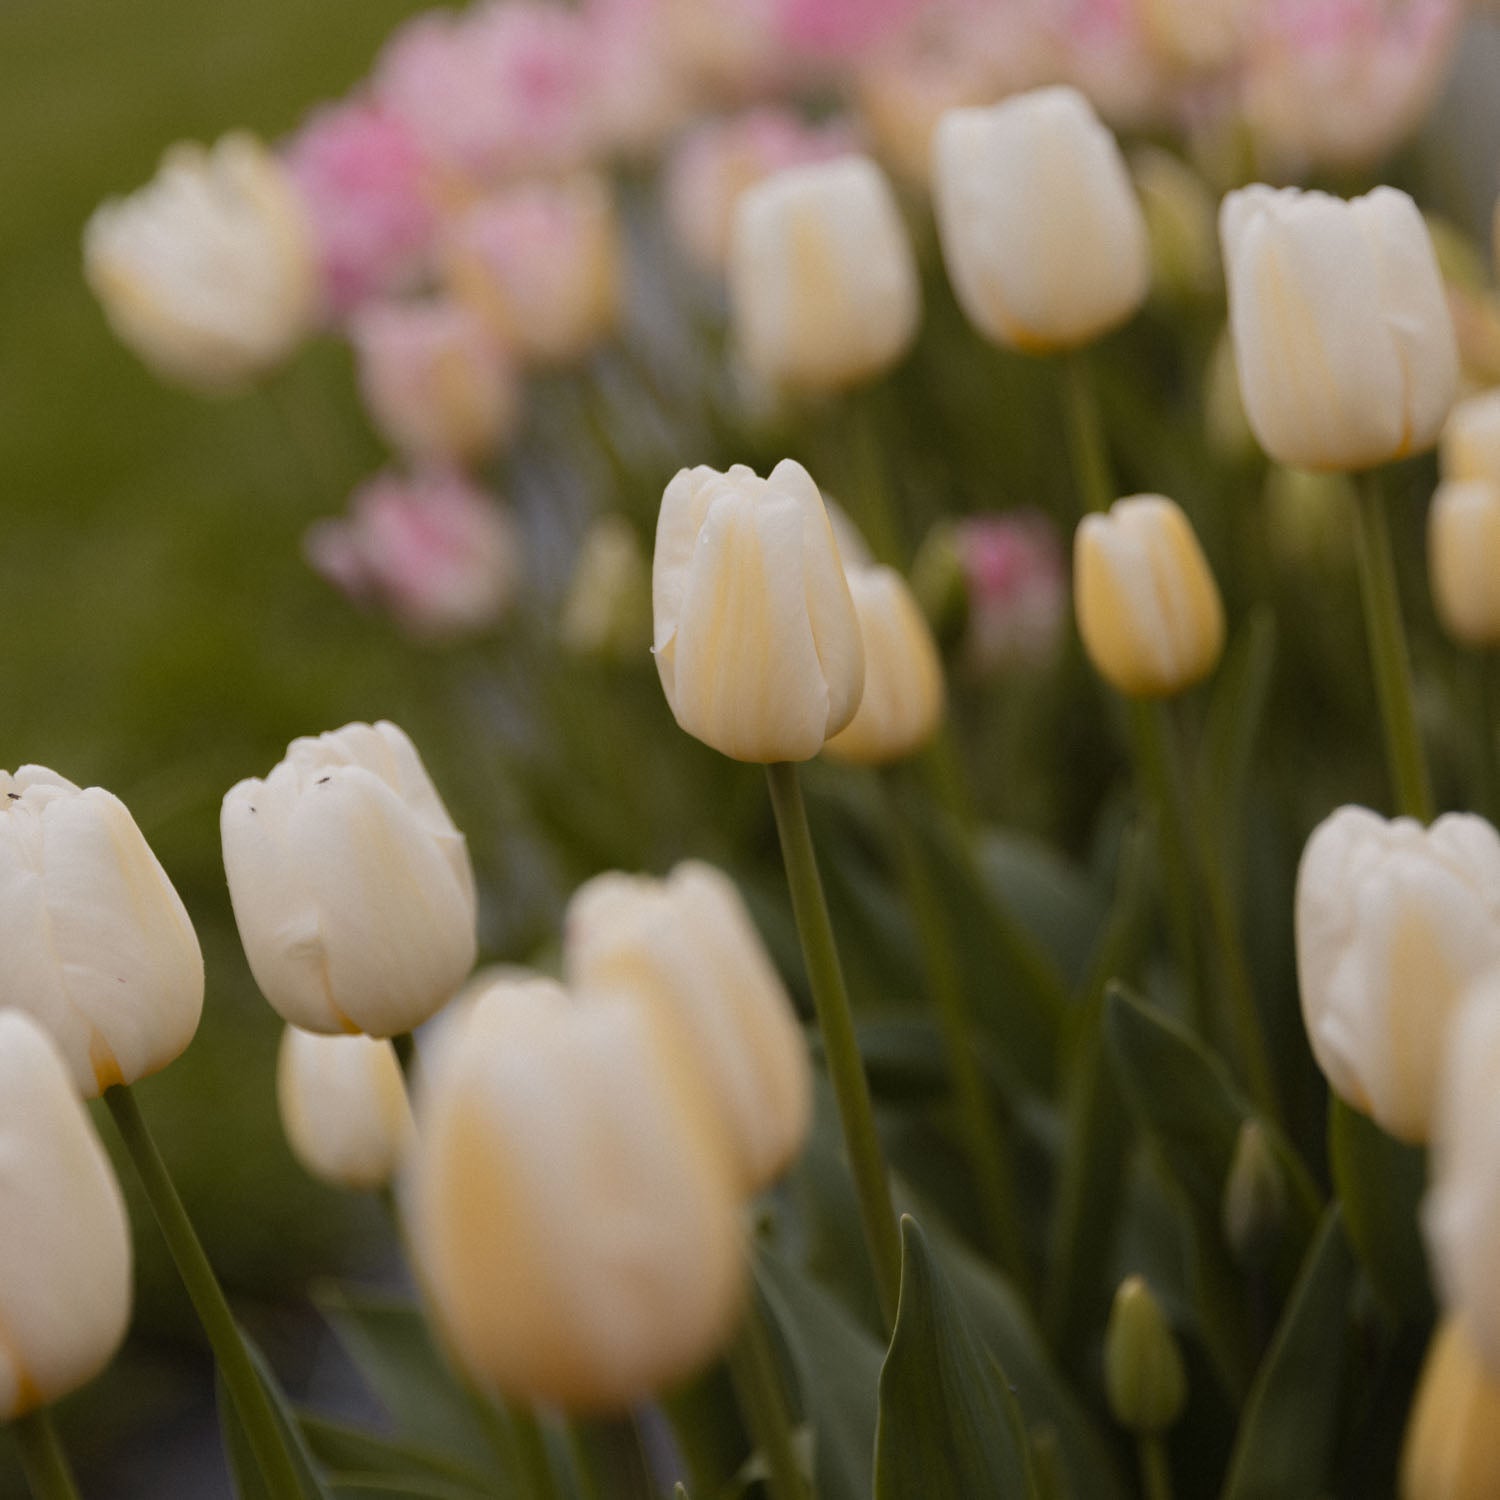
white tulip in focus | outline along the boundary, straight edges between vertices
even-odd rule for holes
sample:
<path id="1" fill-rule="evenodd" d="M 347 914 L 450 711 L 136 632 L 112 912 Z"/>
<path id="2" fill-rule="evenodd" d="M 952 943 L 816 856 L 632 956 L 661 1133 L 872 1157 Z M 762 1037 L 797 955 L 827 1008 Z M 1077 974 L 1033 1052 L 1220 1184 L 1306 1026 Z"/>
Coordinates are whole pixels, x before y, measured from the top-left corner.
<path id="1" fill-rule="evenodd" d="M 443 1006 L 467 977 L 476 957 L 476 896 L 466 842 L 449 817 L 410 739 L 392 723 L 357 724 L 290 744 L 286 758 L 264 779 L 243 780 L 225 796 L 221 817 L 224 861 L 234 913 L 252 973 L 266 998 L 290 1024 L 319 1033 L 361 1032 L 383 1038 L 412 1030 Z"/>
<path id="2" fill-rule="evenodd" d="M 569 905 L 564 932 L 568 982 L 585 992 L 628 995 L 659 1010 L 683 1026 L 694 1057 L 728 1123 L 731 1143 L 748 1194 L 773 1184 L 800 1151 L 811 1122 L 811 1074 L 806 1042 L 789 999 L 733 882 L 713 866 L 692 861 L 678 866 L 665 880 L 615 873 L 602 874 L 578 889 Z"/>
<path id="3" fill-rule="evenodd" d="M 1442 431 L 1440 454 L 1443 476 L 1450 480 L 1483 480 L 1500 488 L 1500 388 L 1468 397 L 1454 406 Z"/>
<path id="4" fill-rule="evenodd" d="M 1250 423 L 1265 451 L 1282 464 L 1318 470 L 1363 470 L 1433 447 L 1457 393 L 1458 355 L 1453 324 L 1428 229 L 1408 195 L 1384 186 L 1349 202 L 1325 194 L 1257 185 L 1229 194 L 1221 207 L 1220 232 L 1228 285 L 1231 326 L 1241 390 Z"/>
<path id="5" fill-rule="evenodd" d="M 0 1010 L 0 1329 L 0 1421 L 8 1422 L 68 1394 L 93 1378 L 114 1356 L 127 1330 L 132 1298 L 132 1259 L 130 1229 L 118 1183 L 65 1062 L 47 1034 L 27 1014 Z"/>
<path id="6" fill-rule="evenodd" d="M 203 960 L 196 935 L 181 900 L 123 803 L 99 787 L 83 790 L 45 767 L 25 766 L 13 775 L 0 771 L 0 1006 L 25 1010 L 47 1030 L 69 1064 L 77 1090 L 92 1098 L 113 1085 L 133 1082 L 163 1068 L 181 1054 L 196 1033 L 204 996 Z"/>
<path id="7" fill-rule="evenodd" d="M 400 1064 L 390 1041 L 358 1035 L 322 1036 L 286 1026 L 278 1053 L 277 1096 L 282 1124 L 293 1153 L 309 1174 L 333 1185 L 358 1190 L 372 1190 L 386 1186 L 395 1175 L 410 1131 L 410 1112 Z"/>
<path id="8" fill-rule="evenodd" d="M 1402 1141 L 1423 1142 L 1429 1136 L 1451 1019 L 1468 985 L 1500 959 L 1500 835 L 1474 814 L 1448 814 L 1427 829 L 1409 818 L 1388 821 L 1365 809 L 1351 806 L 1338 809 L 1315 830 L 1302 855 L 1296 890 L 1296 946 L 1302 1013 L 1313 1052 L 1333 1091 Z"/>
<path id="9" fill-rule="evenodd" d="M 865 684 L 858 710 L 849 724 L 826 743 L 825 753 L 833 759 L 868 765 L 886 764 L 914 754 L 933 738 L 941 721 L 945 701 L 944 678 L 937 642 L 907 580 L 896 570 L 887 566 L 850 567 L 847 576 L 864 646 Z"/>
<path id="10" fill-rule="evenodd" d="M 723 1127 L 677 1027 L 626 997 L 608 996 L 576 1003 L 553 981 L 499 983 L 443 1029 L 425 1061 L 417 1099 L 417 1134 L 404 1182 L 403 1207 L 419 1271 L 447 1343 L 471 1377 L 509 1397 L 578 1411 L 625 1409 L 691 1373 L 723 1348 L 741 1308 L 744 1268 L 738 1214 L 740 1180 L 728 1152 Z"/>
<path id="11" fill-rule="evenodd" d="M 210 149 L 186 142 L 169 149 L 154 180 L 126 198 L 107 201 L 92 214 L 83 236 L 85 274 L 117 335 L 160 375 L 203 390 L 231 389 L 281 361 L 308 331 L 316 314 L 318 275 L 310 226 L 296 188 L 278 159 L 250 135 L 227 135 Z"/>
<path id="12" fill-rule="evenodd" d="M 911 345 L 921 316 L 920 291 L 914 254 L 890 184 L 870 159 L 853 155 L 783 169 L 742 192 L 736 204 L 728 268 L 730 308 L 735 339 L 753 375 L 778 386 L 815 391 L 841 388 L 872 378 L 896 363 Z"/>
<path id="13" fill-rule="evenodd" d="M 817 486 L 802 465 L 784 459 L 764 481 L 742 464 L 722 474 L 706 466 L 678 472 L 664 493 L 657 529 L 653 568 L 654 655 L 668 702 L 681 728 L 728 756 L 753 763 L 809 760 L 854 717 L 863 690 L 864 658 L 860 629 L 829 518 Z"/>
<path id="14" fill-rule="evenodd" d="M 1081 93 L 1070 87 L 1056 85 L 1021 94 L 992 107 L 951 109 L 939 122 L 933 144 L 934 203 L 945 264 L 960 304 L 981 333 L 1003 345 L 1029 352 L 1049 352 L 1086 344 L 1133 315 L 1148 293 L 1151 270 L 1146 224 L 1118 144 Z"/>
<path id="15" fill-rule="evenodd" d="M 1500 646 L 1500 485 L 1477 479 L 1444 481 L 1434 495 L 1428 517 L 1429 565 L 1431 585 L 1438 616 L 1450 636 L 1464 645 L 1481 648 Z"/>

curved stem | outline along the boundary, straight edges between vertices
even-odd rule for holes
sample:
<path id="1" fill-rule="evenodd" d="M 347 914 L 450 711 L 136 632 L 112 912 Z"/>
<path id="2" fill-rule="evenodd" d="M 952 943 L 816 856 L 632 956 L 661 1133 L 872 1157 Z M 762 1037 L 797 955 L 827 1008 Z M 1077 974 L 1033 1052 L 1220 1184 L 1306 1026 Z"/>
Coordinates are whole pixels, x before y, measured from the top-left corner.
<path id="1" fill-rule="evenodd" d="M 1117 497 L 1099 405 L 1086 350 L 1078 349 L 1063 356 L 1060 365 L 1069 448 L 1077 496 L 1084 511 L 1106 512 Z"/>
<path id="2" fill-rule="evenodd" d="M 880 1305 L 888 1331 L 893 1328 L 900 1290 L 901 1248 L 884 1155 L 876 1130 L 873 1108 L 795 765 L 783 762 L 766 767 L 796 923 L 838 1108 Z"/>
<path id="3" fill-rule="evenodd" d="M 28 1485 L 35 1500 L 78 1500 L 78 1492 L 68 1459 L 56 1432 L 48 1408 L 42 1407 L 16 1419 L 11 1425 Z"/>
<path id="4" fill-rule="evenodd" d="M 119 1084 L 105 1091 L 104 1098 L 137 1172 L 149 1204 L 211 1346 L 225 1384 L 238 1413 L 258 1465 L 273 1495 L 294 1497 L 303 1493 L 303 1484 L 286 1443 L 267 1392 L 255 1368 L 222 1289 L 130 1088 Z"/>
<path id="5" fill-rule="evenodd" d="M 792 1421 L 774 1349 L 759 1299 L 753 1297 L 728 1358 L 736 1395 L 758 1447 L 767 1462 L 771 1500 L 810 1500 L 810 1492 L 797 1458 Z"/>

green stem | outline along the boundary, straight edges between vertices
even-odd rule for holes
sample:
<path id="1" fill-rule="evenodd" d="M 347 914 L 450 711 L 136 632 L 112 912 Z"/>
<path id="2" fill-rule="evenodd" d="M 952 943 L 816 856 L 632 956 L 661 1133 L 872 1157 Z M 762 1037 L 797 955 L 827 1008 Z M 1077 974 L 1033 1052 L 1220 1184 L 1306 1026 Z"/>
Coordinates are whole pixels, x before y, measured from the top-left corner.
<path id="1" fill-rule="evenodd" d="M 1355 505 L 1357 554 L 1366 630 L 1373 666 L 1389 765 L 1399 812 L 1427 824 L 1435 816 L 1430 778 L 1416 717 L 1409 657 L 1399 598 L 1387 516 L 1377 478 L 1373 472 L 1367 475 Z"/>
<path id="2" fill-rule="evenodd" d="M 1466 653 L 1474 731 L 1474 780 L 1473 802 L 1476 810 L 1493 822 L 1500 818 L 1500 790 L 1496 775 L 1497 738 L 1500 734 L 1500 727 L 1497 723 L 1494 682 L 1497 654 L 1492 648 Z"/>
<path id="3" fill-rule="evenodd" d="M 794 912 L 832 1084 L 838 1107 L 880 1306 L 888 1331 L 894 1327 L 901 1277 L 901 1247 L 884 1155 L 877 1133 L 868 1083 L 858 1048 L 853 1019 L 795 764 L 777 763 L 766 768 Z"/>
<path id="4" fill-rule="evenodd" d="M 842 452 L 845 493 L 840 497 L 851 509 L 876 560 L 894 566 L 904 566 L 906 558 L 903 530 L 894 500 L 887 451 L 889 428 L 877 390 L 869 388 L 841 397 L 841 420 L 837 443 Z"/>
<path id="5" fill-rule="evenodd" d="M 267 1392 L 255 1368 L 220 1285 L 130 1087 L 119 1084 L 105 1091 L 104 1098 L 137 1172 L 149 1204 L 211 1346 L 226 1387 L 233 1400 L 258 1465 L 273 1495 L 293 1497 L 302 1493 L 303 1486 Z"/>
<path id="6" fill-rule="evenodd" d="M 35 1500 L 78 1500 L 78 1492 L 69 1462 L 46 1407 L 42 1407 L 16 1419 L 11 1425 L 28 1485 Z"/>
<path id="7" fill-rule="evenodd" d="M 562 1500 L 562 1492 L 558 1484 L 540 1425 L 533 1413 L 518 1405 L 510 1409 L 510 1425 L 513 1448 L 518 1461 L 529 1500 Z"/>
<path id="8" fill-rule="evenodd" d="M 1060 365 L 1069 448 L 1077 494 L 1085 511 L 1106 512 L 1117 497 L 1100 410 L 1086 350 L 1079 349 L 1063 356 Z"/>
<path id="9" fill-rule="evenodd" d="M 888 819 L 906 897 L 918 929 L 930 999 L 936 1011 L 982 1221 L 991 1254 L 1024 1295 L 1031 1291 L 1031 1280 L 1019 1231 L 1021 1216 L 1012 1166 L 975 1052 L 962 980 L 955 958 L 955 942 L 920 844 L 890 775 L 882 777 Z"/>
<path id="10" fill-rule="evenodd" d="M 579 1484 L 586 1500 L 656 1500 L 656 1489 L 651 1477 L 638 1426 L 633 1415 L 628 1414 L 617 1417 L 573 1422 L 568 1429 Z"/>
<path id="11" fill-rule="evenodd" d="M 1138 1440 L 1138 1446 L 1143 1493 L 1146 1500 L 1172 1500 L 1173 1491 L 1165 1443 L 1160 1434 L 1142 1434 Z"/>
<path id="12" fill-rule="evenodd" d="M 772 1500 L 812 1500 L 797 1457 L 792 1421 L 774 1349 L 759 1300 L 754 1297 L 728 1356 L 737 1399 L 769 1471 L 769 1490 Z"/>

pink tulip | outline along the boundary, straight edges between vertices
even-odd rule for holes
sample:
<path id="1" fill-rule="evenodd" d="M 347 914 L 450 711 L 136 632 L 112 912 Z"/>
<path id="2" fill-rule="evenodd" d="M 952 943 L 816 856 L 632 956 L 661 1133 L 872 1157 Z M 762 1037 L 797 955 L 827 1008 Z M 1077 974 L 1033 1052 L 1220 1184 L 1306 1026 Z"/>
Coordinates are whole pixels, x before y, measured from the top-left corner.
<path id="1" fill-rule="evenodd" d="M 965 652 L 976 671 L 988 672 L 1011 666 L 1040 665 L 1051 658 L 1061 639 L 1067 611 L 1067 587 L 1063 551 L 1055 525 L 1038 511 L 1020 511 L 971 517 L 956 524 L 954 535 L 969 605 Z"/>
<path id="2" fill-rule="evenodd" d="M 854 60 L 893 35 L 923 7 L 923 0 L 777 0 L 778 31 L 784 44 L 803 54 L 846 62 Z"/>

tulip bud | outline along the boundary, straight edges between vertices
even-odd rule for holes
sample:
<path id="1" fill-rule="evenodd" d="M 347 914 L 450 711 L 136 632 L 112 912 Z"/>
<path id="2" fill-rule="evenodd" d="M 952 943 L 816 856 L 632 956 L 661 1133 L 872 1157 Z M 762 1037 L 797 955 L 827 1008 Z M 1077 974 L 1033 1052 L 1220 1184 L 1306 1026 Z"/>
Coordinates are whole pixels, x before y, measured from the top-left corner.
<path id="1" fill-rule="evenodd" d="M 600 656 L 626 661 L 644 661 L 652 637 L 649 571 L 635 528 L 620 515 L 604 515 L 591 524 L 582 541 L 558 623 L 561 640 L 569 650 L 584 656 Z"/>
<path id="2" fill-rule="evenodd" d="M 864 156 L 846 157 L 784 169 L 743 192 L 736 206 L 728 270 L 730 306 L 735 337 L 752 373 L 776 385 L 815 391 L 835 389 L 866 381 L 894 365 L 911 345 L 921 316 L 920 289 L 913 250 L 890 186 L 878 167 Z"/>
<path id="3" fill-rule="evenodd" d="M 0 1258 L 0 1421 L 8 1422 L 56 1400 L 90 1381 L 114 1356 L 128 1328 L 131 1302 L 131 1237 L 123 1198 L 106 1154 L 75 1088 L 68 1066 L 46 1032 L 23 1012 L 0 1010 Z"/>
<path id="4" fill-rule="evenodd" d="M 26 765 L 12 776 L 0 770 L 0 1006 L 26 1011 L 47 1030 L 71 1068 L 75 1087 L 86 1099 L 157 1072 L 183 1052 L 196 1033 L 204 995 L 203 960 L 196 935 L 183 904 L 123 803 L 100 787 L 83 790 L 50 770 Z"/>
<path id="5" fill-rule="evenodd" d="M 1443 475 L 1448 480 L 1482 480 L 1500 488 L 1500 389 L 1469 397 L 1455 405 L 1442 432 L 1440 456 Z"/>
<path id="6" fill-rule="evenodd" d="M 1077 90 L 1060 86 L 1033 90 L 987 109 L 957 108 L 941 118 L 934 139 L 934 197 L 944 259 L 958 299 L 971 321 L 990 339 L 1025 352 L 1050 352 L 1088 343 L 1131 316 L 1145 298 L 1150 282 L 1150 254 L 1145 222 L 1116 140 Z"/>
<path id="7" fill-rule="evenodd" d="M 1500 1490 L 1500 1380 L 1485 1367 L 1458 1318 L 1449 1316 L 1439 1324 L 1429 1348 L 1408 1423 L 1401 1461 L 1401 1500 L 1491 1500 Z"/>
<path id="8" fill-rule="evenodd" d="M 1429 511 L 1428 531 L 1430 580 L 1438 615 L 1449 635 L 1464 645 L 1480 648 L 1500 646 L 1500 485 L 1478 480 L 1449 480 L 1438 487 Z"/>
<path id="9" fill-rule="evenodd" d="M 400 1065 L 391 1042 L 362 1036 L 319 1036 L 288 1025 L 284 1031 L 278 1056 L 277 1097 L 283 1127 L 294 1155 L 309 1174 L 333 1185 L 360 1191 L 386 1187 L 396 1172 L 410 1129 L 410 1113 Z"/>
<path id="10" fill-rule="evenodd" d="M 1273 1253 L 1286 1222 L 1287 1196 L 1282 1169 L 1261 1122 L 1250 1118 L 1242 1125 L 1225 1185 L 1222 1209 L 1224 1237 L 1240 1263 L 1250 1268 L 1264 1263 Z"/>
<path id="11" fill-rule="evenodd" d="M 1221 209 L 1220 229 L 1228 283 L 1231 323 L 1242 394 L 1251 425 L 1266 452 L 1283 464 L 1314 469 L 1366 469 L 1433 446 L 1457 392 L 1458 360 L 1455 336 L 1430 236 L 1412 199 L 1387 186 L 1348 202 L 1321 193 L 1256 186 L 1228 194 Z"/>
<path id="12" fill-rule="evenodd" d="M 83 238 L 85 275 L 117 336 L 162 377 L 207 390 L 231 389 L 281 361 L 310 328 L 317 302 L 317 270 L 305 209 L 286 171 L 256 139 L 233 133 L 209 149 L 183 142 L 166 153 L 156 179 L 129 197 L 104 202 L 89 219 Z"/>
<path id="13" fill-rule="evenodd" d="M 1500 837 L 1485 820 L 1470 814 L 1446 814 L 1428 829 L 1405 817 L 1388 822 L 1366 809 L 1351 806 L 1338 809 L 1315 830 L 1302 855 L 1296 889 L 1296 949 L 1303 1016 L 1314 1055 L 1335 1093 L 1407 1143 L 1424 1141 L 1429 1134 L 1450 1018 L 1469 983 L 1500 958 Z"/>
<path id="14" fill-rule="evenodd" d="M 664 492 L 657 530 L 653 571 L 654 654 L 666 697 L 680 727 L 726 755 L 753 763 L 808 760 L 854 718 L 864 686 L 864 657 L 860 629 L 834 536 L 819 490 L 803 466 L 784 459 L 765 481 L 741 464 L 722 474 L 706 466 L 680 471 Z"/>
<path id="15" fill-rule="evenodd" d="M 412 1030 L 444 1005 L 471 970 L 476 956 L 476 897 L 465 839 L 451 821 L 411 741 L 396 725 L 381 721 L 296 740 L 267 778 L 243 780 L 225 796 L 221 818 L 224 860 L 234 914 L 253 975 L 266 998 L 291 1025 L 324 1034 L 359 1032 L 382 1038 Z"/>
<path id="16" fill-rule="evenodd" d="M 1161 496 L 1145 495 L 1118 500 L 1107 513 L 1090 515 L 1081 522 L 1075 539 L 1074 590 L 1080 636 L 1096 669 L 1119 692 L 1134 699 L 1172 696 L 1199 682 L 1215 668 L 1222 652 L 1226 625 L 1219 591 L 1188 518 L 1175 503 Z"/>
<path id="17" fill-rule="evenodd" d="M 892 567 L 871 567 L 851 570 L 847 578 L 862 636 L 865 661 L 865 684 L 859 707 L 850 723 L 828 741 L 824 749 L 832 759 L 876 766 L 913 755 L 932 739 L 942 718 L 945 696 L 942 663 L 932 631 L 904 577 Z"/>
<path id="18" fill-rule="evenodd" d="M 441 1033 L 424 1068 L 417 1100 L 417 1133 L 402 1200 L 418 1265 L 445 1338 L 468 1374 L 509 1397 L 579 1410 L 622 1409 L 690 1374 L 723 1346 L 741 1309 L 744 1266 L 738 1223 L 738 1178 L 728 1158 L 722 1127 L 676 1027 L 625 996 L 603 996 L 575 1005 L 557 984 L 538 981 L 499 984 Z"/>
<path id="19" fill-rule="evenodd" d="M 1106 1391 L 1112 1415 L 1121 1426 L 1133 1433 L 1150 1435 L 1164 1432 L 1176 1422 L 1186 1401 L 1186 1376 L 1177 1341 L 1159 1305 L 1143 1278 L 1133 1275 L 1121 1283 L 1114 1300 L 1106 1329 L 1104 1356 Z"/>

